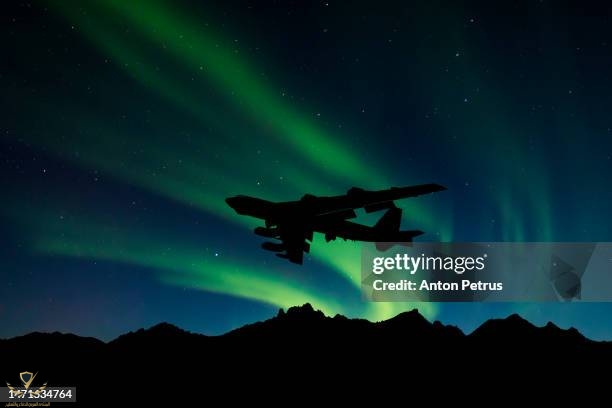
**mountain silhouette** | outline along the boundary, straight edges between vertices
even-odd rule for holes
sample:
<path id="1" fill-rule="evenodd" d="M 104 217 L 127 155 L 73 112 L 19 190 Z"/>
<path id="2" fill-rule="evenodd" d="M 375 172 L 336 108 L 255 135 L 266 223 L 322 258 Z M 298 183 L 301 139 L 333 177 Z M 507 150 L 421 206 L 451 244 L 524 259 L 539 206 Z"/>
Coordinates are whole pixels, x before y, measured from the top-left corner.
<path id="1" fill-rule="evenodd" d="M 339 384 L 348 381 L 352 387 L 394 387 L 393 383 L 425 386 L 449 382 L 491 380 L 521 369 L 522 378 L 548 378 L 561 370 L 582 369 L 612 361 L 612 343 L 591 341 L 572 328 L 565 331 L 551 323 L 539 328 L 517 315 L 487 321 L 468 336 L 456 327 L 428 321 L 415 310 L 405 312 L 385 321 L 373 322 L 362 319 L 350 319 L 340 315 L 330 317 L 306 304 L 280 311 L 271 319 L 246 325 L 219 336 L 208 336 L 189 332 L 167 323 L 127 333 L 107 343 L 96 339 L 58 333 L 34 333 L 0 341 L 0 360 L 5 381 L 17 383 L 19 373 L 25 371 L 39 372 L 37 378 L 53 386 L 76 386 L 79 406 L 110 406 L 117 401 L 144 402 L 196 402 L 213 397 L 229 386 L 236 387 L 235 393 L 224 397 L 248 397 L 252 400 L 274 400 L 283 394 L 275 391 L 292 392 L 309 399 L 324 391 L 347 398 Z"/>

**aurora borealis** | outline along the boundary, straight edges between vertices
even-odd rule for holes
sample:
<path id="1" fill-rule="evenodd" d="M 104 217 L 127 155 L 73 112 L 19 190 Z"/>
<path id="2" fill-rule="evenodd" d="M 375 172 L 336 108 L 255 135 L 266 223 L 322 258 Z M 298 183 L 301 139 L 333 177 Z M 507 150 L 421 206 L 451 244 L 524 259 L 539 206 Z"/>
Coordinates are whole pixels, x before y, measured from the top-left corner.
<path id="1" fill-rule="evenodd" d="M 214 334 L 272 315 L 277 308 L 310 302 L 327 313 L 380 320 L 416 306 L 426 317 L 456 324 L 468 331 L 487 318 L 518 312 L 538 324 L 551 320 L 561 326 L 573 325 L 593 338 L 612 338 L 612 327 L 604 318 L 612 309 L 609 304 L 432 304 L 366 303 L 359 292 L 360 246 L 356 242 L 326 242 L 316 235 L 308 261 L 301 268 L 262 252 L 252 231 L 257 221 L 236 216 L 223 200 L 230 195 L 246 194 L 279 201 L 297 199 L 305 193 L 335 196 L 354 186 L 370 189 L 433 182 L 449 187 L 445 193 L 398 202 L 404 209 L 404 228 L 426 230 L 425 241 L 609 241 L 612 197 L 607 178 L 612 169 L 612 95 L 612 31 L 607 8 L 580 9 L 579 4 L 526 1 L 491 5 L 486 2 L 283 2 L 188 2 L 98 0 L 86 2 L 37 2 L 9 5 L 2 17 L 3 45 L 0 159 L 3 201 L 0 211 L 2 229 L 0 317 L 3 337 L 39 330 L 61 330 L 108 339 L 123 332 L 165 320 L 192 331 Z"/>

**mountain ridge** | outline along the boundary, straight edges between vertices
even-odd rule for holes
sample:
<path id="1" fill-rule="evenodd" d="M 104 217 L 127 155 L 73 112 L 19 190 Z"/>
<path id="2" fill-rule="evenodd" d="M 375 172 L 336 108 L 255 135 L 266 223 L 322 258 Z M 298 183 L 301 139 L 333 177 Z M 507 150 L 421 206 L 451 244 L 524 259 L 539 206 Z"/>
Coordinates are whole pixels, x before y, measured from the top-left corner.
<path id="1" fill-rule="evenodd" d="M 306 304 L 282 310 L 267 320 L 251 323 L 218 336 L 210 336 L 189 332 L 167 322 L 126 333 L 106 343 L 96 339 L 58 333 L 34 333 L 0 341 L 0 359 L 6 380 L 16 382 L 23 371 L 35 372 L 51 386 L 75 386 L 78 390 L 78 401 L 85 401 L 84 406 L 115 406 L 118 397 L 141 406 L 146 402 L 153 404 L 199 401 L 207 397 L 260 399 L 269 403 L 270 398 L 285 402 L 282 396 L 291 393 L 319 401 L 329 395 L 342 401 L 359 397 L 360 393 L 346 394 L 355 387 L 354 379 L 363 377 L 363 385 L 357 391 L 406 388 L 408 375 L 411 387 L 431 387 L 436 384 L 472 386 L 476 381 L 485 382 L 513 381 L 512 374 L 520 370 L 523 380 L 533 384 L 571 369 L 584 373 L 594 366 L 612 362 L 612 343 L 589 340 L 574 329 L 562 329 L 551 323 L 538 327 L 517 315 L 487 321 L 468 335 L 455 326 L 427 321 L 416 309 L 401 313 L 391 319 L 375 322 L 338 315 L 330 317 Z M 235 386 L 236 393 L 227 393 L 228 384 Z M 204 395 L 184 390 L 205 390 Z"/>
<path id="2" fill-rule="evenodd" d="M 431 322 L 421 315 L 416 308 L 408 311 L 401 312 L 387 320 L 373 321 L 361 318 L 349 318 L 343 315 L 327 316 L 320 310 L 314 309 L 309 302 L 302 305 L 289 307 L 286 311 L 281 307 L 277 314 L 265 320 L 248 323 L 242 326 L 218 335 L 210 335 L 186 330 L 167 322 L 160 322 L 147 328 L 140 328 L 124 333 L 109 341 L 104 341 L 91 336 L 82 336 L 68 332 L 46 332 L 36 331 L 9 338 L 0 338 L 0 347 L 4 342 L 23 341 L 38 337 L 46 337 L 50 339 L 62 337 L 66 339 L 79 339 L 95 344 L 112 344 L 130 337 L 149 336 L 153 335 L 160 336 L 195 336 L 203 338 L 220 338 L 229 337 L 256 328 L 261 328 L 279 322 L 291 323 L 298 322 L 302 325 L 316 323 L 347 322 L 351 324 L 372 325 L 379 327 L 386 327 L 404 325 L 419 326 L 423 329 L 443 329 L 455 331 L 466 337 L 479 335 L 488 330 L 497 330 L 496 326 L 511 323 L 515 325 L 522 325 L 524 329 L 545 331 L 570 334 L 590 342 L 602 344 L 612 344 L 612 340 L 594 340 L 587 337 L 574 327 L 564 329 L 549 321 L 544 326 L 537 326 L 518 314 L 514 313 L 502 318 L 494 318 L 487 320 L 471 332 L 467 334 L 455 325 L 445 324 L 437 320 Z"/>

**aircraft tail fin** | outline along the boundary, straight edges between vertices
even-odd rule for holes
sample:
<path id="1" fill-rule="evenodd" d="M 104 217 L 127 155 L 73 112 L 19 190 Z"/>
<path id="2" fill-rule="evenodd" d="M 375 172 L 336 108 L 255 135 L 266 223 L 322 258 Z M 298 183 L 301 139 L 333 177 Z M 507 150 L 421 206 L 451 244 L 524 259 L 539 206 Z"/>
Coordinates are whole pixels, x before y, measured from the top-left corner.
<path id="1" fill-rule="evenodd" d="M 401 223 L 402 209 L 397 207 L 391 207 L 387 211 L 374 226 L 375 229 L 385 231 L 385 235 L 389 237 L 389 242 L 376 242 L 376 248 L 380 251 L 385 251 L 396 245 L 410 246 L 414 237 L 421 235 L 425 232 L 418 230 L 399 231 L 400 225 Z"/>
<path id="2" fill-rule="evenodd" d="M 396 207 L 388 209 L 385 213 L 378 221 L 374 226 L 375 229 L 383 230 L 388 231 L 399 231 L 400 225 L 401 223 L 402 209 Z"/>

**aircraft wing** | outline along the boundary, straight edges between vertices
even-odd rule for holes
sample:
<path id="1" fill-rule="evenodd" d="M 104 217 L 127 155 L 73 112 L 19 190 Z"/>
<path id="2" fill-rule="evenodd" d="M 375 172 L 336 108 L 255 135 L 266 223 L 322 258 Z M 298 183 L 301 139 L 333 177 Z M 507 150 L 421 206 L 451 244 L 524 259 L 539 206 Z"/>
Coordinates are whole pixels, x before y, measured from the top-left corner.
<path id="1" fill-rule="evenodd" d="M 318 197 L 306 195 L 302 198 L 301 203 L 317 215 L 321 215 L 339 212 L 345 212 L 359 208 L 364 208 L 368 213 L 394 207 L 393 202 L 401 199 L 413 197 L 445 190 L 444 186 L 430 183 L 412 186 L 400 187 L 394 187 L 384 190 L 374 191 L 370 191 L 354 187 L 348 190 L 346 195 L 330 197 Z M 347 219 L 350 217 L 343 217 L 342 218 Z"/>
<path id="2" fill-rule="evenodd" d="M 393 195 L 393 193 L 400 193 L 395 197 L 402 198 L 414 197 L 420 195 L 432 193 L 441 191 L 446 190 L 446 187 L 433 183 L 424 184 L 404 187 L 392 187 L 389 192 Z"/>
<path id="3" fill-rule="evenodd" d="M 347 193 L 347 197 L 351 198 L 355 203 L 355 204 L 366 208 L 369 205 L 392 202 L 396 200 L 413 197 L 445 190 L 446 188 L 438 184 L 431 184 L 425 184 L 402 187 L 391 187 L 390 189 L 377 191 L 367 191 L 353 187 Z"/>

